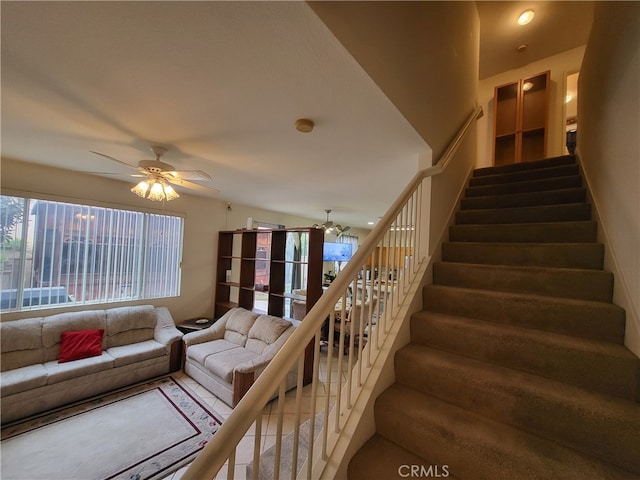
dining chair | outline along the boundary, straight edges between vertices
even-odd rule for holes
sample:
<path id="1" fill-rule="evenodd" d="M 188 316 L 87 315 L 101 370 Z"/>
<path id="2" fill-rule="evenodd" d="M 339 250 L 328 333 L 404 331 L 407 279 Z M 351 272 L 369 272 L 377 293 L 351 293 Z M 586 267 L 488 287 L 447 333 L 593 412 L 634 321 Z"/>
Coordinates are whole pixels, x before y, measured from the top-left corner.
<path id="1" fill-rule="evenodd" d="M 366 337 L 368 332 L 371 318 L 371 313 L 375 311 L 377 304 L 377 299 L 373 298 L 371 302 L 359 303 L 352 304 L 347 313 L 346 320 L 335 323 L 336 337 L 333 342 L 339 342 L 340 332 L 344 330 L 344 355 L 348 354 L 349 350 L 350 337 L 354 335 L 354 346 L 359 344 L 360 330 L 360 324 L 364 321 L 363 336 Z M 375 325 L 375 317 L 373 322 Z"/>

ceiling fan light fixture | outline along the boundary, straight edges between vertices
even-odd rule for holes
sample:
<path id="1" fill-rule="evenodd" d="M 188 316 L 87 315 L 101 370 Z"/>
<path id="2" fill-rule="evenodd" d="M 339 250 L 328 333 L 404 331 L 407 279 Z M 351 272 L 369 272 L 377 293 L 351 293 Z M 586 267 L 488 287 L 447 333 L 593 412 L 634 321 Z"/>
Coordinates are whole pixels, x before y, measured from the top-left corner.
<path id="1" fill-rule="evenodd" d="M 174 190 L 172 186 L 168 184 L 164 186 L 164 192 L 166 200 L 169 201 L 179 198 L 179 194 Z"/>
<path id="2" fill-rule="evenodd" d="M 149 189 L 149 183 L 145 181 L 141 181 L 131 189 L 131 192 L 143 198 L 145 198 Z"/>
<path id="3" fill-rule="evenodd" d="M 161 201 L 165 199 L 165 195 L 163 186 L 160 182 L 156 181 L 151 185 L 147 198 L 152 201 Z"/>
<path id="4" fill-rule="evenodd" d="M 162 200 L 170 201 L 180 197 L 179 195 L 172 186 L 156 179 L 150 186 L 148 181 L 142 181 L 132 188 L 131 191 L 140 197 L 148 199 L 152 201 L 164 201 Z"/>

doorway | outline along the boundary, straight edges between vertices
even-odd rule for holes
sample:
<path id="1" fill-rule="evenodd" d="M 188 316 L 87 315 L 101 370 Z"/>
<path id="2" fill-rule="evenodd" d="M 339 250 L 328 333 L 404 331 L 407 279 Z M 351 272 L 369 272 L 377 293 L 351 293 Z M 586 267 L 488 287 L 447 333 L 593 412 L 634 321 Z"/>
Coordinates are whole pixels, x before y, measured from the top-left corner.
<path id="1" fill-rule="evenodd" d="M 577 140 L 578 118 L 577 104 L 578 92 L 578 84 L 579 72 L 576 73 L 568 74 L 566 78 L 565 99 L 564 101 L 565 105 L 565 139 L 564 154 L 574 154 Z"/>

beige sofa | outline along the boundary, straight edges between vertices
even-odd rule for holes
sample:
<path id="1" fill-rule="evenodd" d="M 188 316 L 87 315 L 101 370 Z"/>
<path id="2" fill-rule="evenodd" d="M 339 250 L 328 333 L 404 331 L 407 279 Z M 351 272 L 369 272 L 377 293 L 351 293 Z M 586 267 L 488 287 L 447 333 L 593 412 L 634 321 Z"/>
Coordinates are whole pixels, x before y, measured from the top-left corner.
<path id="1" fill-rule="evenodd" d="M 279 350 L 295 329 L 291 322 L 278 317 L 257 314 L 241 308 L 234 308 L 229 311 L 209 328 L 186 334 L 183 338 L 185 349 L 185 362 L 184 369 L 186 373 L 230 406 L 235 406 Z M 288 373 L 286 385 L 288 390 L 296 386 L 296 369 Z"/>
<path id="2" fill-rule="evenodd" d="M 117 388 L 128 385 L 179 369 L 181 360 L 180 351 L 182 333 L 176 328 L 170 312 L 165 307 L 157 308 L 148 305 L 62 313 L 51 316 L 31 318 L 0 323 L 1 353 L 0 393 L 1 399 L 1 420 L 5 423 Z M 83 331 L 104 330 L 101 355 L 59 363 L 61 333 Z"/>

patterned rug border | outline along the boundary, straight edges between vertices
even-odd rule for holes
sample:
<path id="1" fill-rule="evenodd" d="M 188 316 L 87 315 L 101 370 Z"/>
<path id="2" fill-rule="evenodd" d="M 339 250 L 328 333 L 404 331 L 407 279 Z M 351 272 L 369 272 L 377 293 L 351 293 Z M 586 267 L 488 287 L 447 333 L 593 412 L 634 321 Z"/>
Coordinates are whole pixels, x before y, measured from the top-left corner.
<path id="1" fill-rule="evenodd" d="M 165 477 L 187 464 L 201 451 L 223 422 L 223 417 L 209 406 L 185 384 L 170 375 L 167 375 L 131 386 L 125 387 L 97 396 L 14 422 L 2 427 L 1 437 L 3 441 L 34 431 L 41 427 L 54 424 L 74 417 L 157 389 L 174 409 L 198 432 L 189 438 L 132 464 L 120 471 L 108 476 L 101 480 L 110 480 L 122 478 L 139 480 Z M 177 458 L 167 461 L 167 452 L 186 447 L 189 451 L 177 453 Z M 186 404 L 177 397 L 182 394 L 191 400 L 190 404 Z M 163 463 L 162 456 L 166 457 Z"/>

